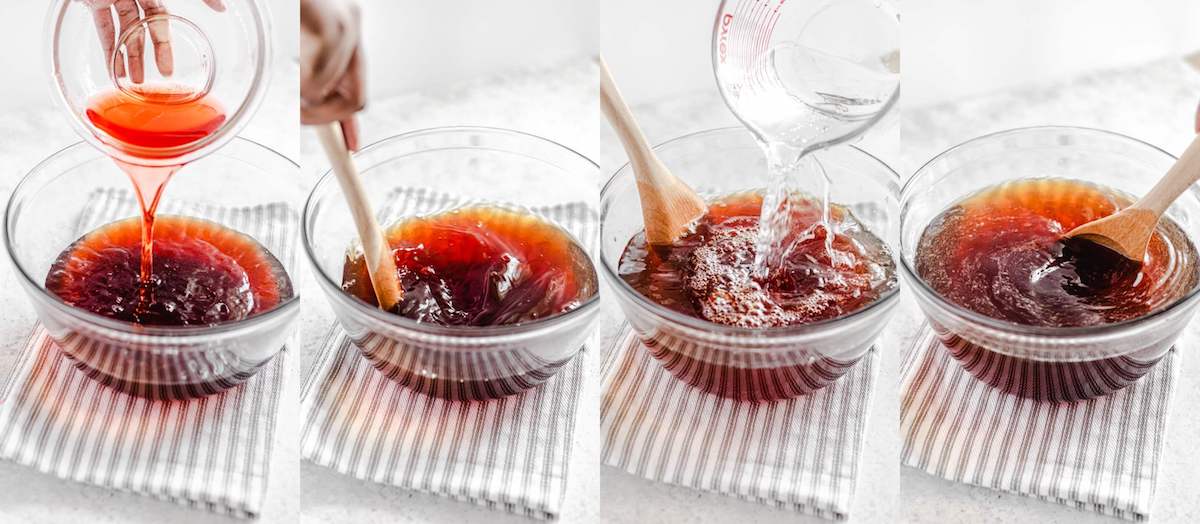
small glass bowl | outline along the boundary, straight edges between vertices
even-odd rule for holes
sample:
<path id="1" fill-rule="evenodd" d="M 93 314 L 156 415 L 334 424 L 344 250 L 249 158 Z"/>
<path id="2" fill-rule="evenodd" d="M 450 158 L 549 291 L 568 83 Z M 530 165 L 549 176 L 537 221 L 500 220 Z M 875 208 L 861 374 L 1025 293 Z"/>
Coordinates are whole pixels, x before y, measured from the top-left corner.
<path id="1" fill-rule="evenodd" d="M 601 271 L 610 285 L 623 312 L 645 346 L 664 367 L 681 380 L 710 393 L 745 400 L 771 400 L 798 396 L 820 389 L 846 373 L 869 350 L 898 301 L 896 288 L 871 304 L 851 314 L 829 320 L 785 328 L 753 329 L 721 325 L 675 312 L 643 296 L 622 279 L 619 272 L 620 258 L 631 238 L 644 229 L 635 179 L 628 164 L 616 172 L 601 193 Z M 708 198 L 753 190 L 765 190 L 768 184 L 768 172 L 763 151 L 745 128 L 733 127 L 700 132 L 672 140 L 653 148 L 670 171 Z M 867 229 L 892 246 L 898 226 L 899 176 L 884 163 L 853 146 L 839 146 L 815 154 L 834 182 L 830 195 L 833 202 L 848 207 Z M 813 185 L 798 188 L 810 194 L 821 194 L 817 180 L 801 180 Z"/>
<path id="2" fill-rule="evenodd" d="M 905 280 L 944 346 L 972 375 L 994 387 L 1019 396 L 1050 401 L 1071 401 L 1101 396 L 1126 387 L 1145 374 L 1165 355 L 1195 312 L 1199 287 L 1169 306 L 1133 320 L 1098 326 L 1058 328 L 1021 325 L 981 315 L 945 300 L 918 276 L 915 269 L 916 246 L 929 223 L 939 214 L 958 201 L 982 189 L 1014 179 L 1047 177 L 1073 179 L 1099 184 L 1132 195 L 1142 195 L 1175 163 L 1172 155 L 1137 139 L 1101 130 L 1067 127 L 1033 127 L 1004 131 L 976 138 L 941 153 L 919 169 L 903 188 L 901 216 L 901 263 Z M 1166 214 L 1192 239 L 1200 238 L 1200 189 L 1192 187 L 1169 208 Z"/>
<path id="3" fill-rule="evenodd" d="M 217 12 L 200 2 L 165 2 L 170 14 L 140 19 L 142 30 L 152 21 L 168 25 L 171 36 L 174 60 L 173 75 L 159 75 L 149 35 L 145 35 L 145 85 L 168 84 L 204 92 L 224 106 L 226 119 L 216 131 L 194 142 L 166 148 L 148 148 L 122 142 L 96 127 L 87 116 L 88 99 L 103 91 L 120 88 L 132 97 L 140 96 L 130 91 L 128 78 L 115 78 L 112 67 L 117 50 L 106 56 L 97 35 L 92 10 L 86 3 L 75 0 L 56 0 L 51 4 L 46 21 L 47 44 L 49 51 L 49 80 L 60 106 L 67 114 L 80 137 L 112 157 L 132 164 L 156 167 L 187 164 L 220 148 L 234 138 L 252 117 L 267 89 L 271 56 L 269 17 L 263 0 L 224 0 L 225 11 Z M 135 31 L 116 28 L 117 37 L 123 44 Z"/>
<path id="4" fill-rule="evenodd" d="M 20 282 L 50 336 L 78 366 L 90 376 L 122 391 L 151 398 L 172 399 L 204 396 L 244 382 L 281 350 L 289 331 L 289 326 L 300 310 L 297 295 L 268 311 L 244 320 L 207 327 L 142 326 L 105 317 L 67 305 L 44 288 L 45 277 L 59 253 L 86 232 L 79 230 L 83 211 L 104 190 L 133 191 L 131 183 L 111 159 L 82 141 L 59 151 L 33 168 L 17 186 L 8 202 L 4 218 L 4 242 Z M 278 206 L 278 220 L 294 222 L 304 189 L 299 183 L 298 166 L 274 151 L 238 137 L 221 150 L 180 169 L 164 192 L 163 207 L 175 202 L 229 209 L 284 203 L 287 209 Z M 294 247 L 284 252 L 271 252 L 283 263 L 289 275 L 294 275 Z M 131 196 L 120 218 L 139 217 L 141 212 Z M 255 238 L 263 246 L 288 244 L 282 238 Z M 219 217 L 204 216 L 208 219 L 238 229 Z"/>
<path id="5" fill-rule="evenodd" d="M 545 382 L 580 352 L 600 307 L 598 293 L 572 311 L 544 319 L 515 325 L 467 327 L 424 323 L 386 312 L 342 291 L 341 282 L 348 251 L 357 248 L 357 231 L 335 176 L 327 172 L 312 190 L 302 216 L 302 233 L 307 255 L 342 327 L 372 365 L 400 384 L 428 395 L 455 400 L 482 400 L 515 394 Z M 389 138 L 361 149 L 354 157 L 367 193 L 371 196 L 378 220 L 384 228 L 406 217 L 428 215 L 472 203 L 499 204 L 533 212 L 554 223 L 557 218 L 541 212 L 551 207 L 572 204 L 582 218 L 595 221 L 595 164 L 582 155 L 549 140 L 515 131 L 477 127 L 447 127 L 416 131 Z M 580 242 L 591 257 L 595 246 Z"/>

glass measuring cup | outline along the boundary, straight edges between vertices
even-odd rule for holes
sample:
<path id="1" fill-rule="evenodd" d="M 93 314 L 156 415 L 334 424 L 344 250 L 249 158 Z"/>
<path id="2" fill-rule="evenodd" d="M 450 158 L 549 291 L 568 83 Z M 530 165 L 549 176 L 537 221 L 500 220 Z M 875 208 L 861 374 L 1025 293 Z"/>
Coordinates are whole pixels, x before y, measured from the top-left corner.
<path id="1" fill-rule="evenodd" d="M 46 24 L 50 54 L 50 79 L 60 105 L 71 117 L 70 121 L 83 139 L 109 156 L 123 163 L 153 167 L 166 167 L 187 164 L 214 151 L 230 141 L 249 121 L 266 91 L 270 58 L 270 35 L 266 6 L 259 0 L 225 0 L 225 12 L 216 12 L 200 2 L 174 2 L 169 5 L 170 14 L 142 18 L 134 25 L 119 30 L 113 52 L 105 53 L 97 34 L 92 10 L 83 3 L 72 0 L 56 0 L 51 4 Z M 193 141 L 161 147 L 149 147 L 124 141 L 98 127 L 88 115 L 89 106 L 97 95 L 117 90 L 120 95 L 134 100 L 145 98 L 143 91 L 151 86 L 180 94 L 164 103 L 185 104 L 203 97 L 219 102 L 225 116 L 215 130 Z M 123 59 L 119 51 L 135 42 L 139 33 L 143 35 L 145 79 L 136 85 L 130 75 L 121 76 L 114 73 L 114 64 Z M 162 24 L 170 32 L 175 69 L 164 75 L 155 65 L 154 52 L 148 33 L 149 24 Z"/>
<path id="2" fill-rule="evenodd" d="M 857 137 L 883 117 L 899 97 L 899 17 L 891 3 L 879 0 L 722 0 L 712 34 L 712 60 L 717 84 L 728 107 L 763 143 L 784 144 L 802 153 L 835 145 Z"/>

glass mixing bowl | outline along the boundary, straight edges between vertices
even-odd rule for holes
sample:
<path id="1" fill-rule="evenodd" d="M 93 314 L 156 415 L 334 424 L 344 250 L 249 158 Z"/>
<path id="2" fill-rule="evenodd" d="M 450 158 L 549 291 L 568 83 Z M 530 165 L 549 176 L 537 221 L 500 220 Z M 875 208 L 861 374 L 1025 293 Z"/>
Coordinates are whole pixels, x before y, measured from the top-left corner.
<path id="1" fill-rule="evenodd" d="M 110 54 L 106 54 L 97 35 L 92 10 L 78 0 L 55 0 L 51 5 L 46 22 L 51 83 L 61 107 L 67 112 L 78 134 L 90 144 L 112 157 L 132 164 L 158 166 L 187 164 L 218 149 L 234 138 L 250 119 L 267 88 L 270 57 L 270 33 L 266 5 L 260 0 L 224 0 L 225 12 L 216 12 L 199 1 L 165 2 L 170 15 L 147 18 L 117 36 L 121 44 L 129 43 L 129 38 L 152 21 L 166 24 L 170 31 L 174 60 L 174 70 L 171 75 L 160 75 L 154 63 L 154 52 L 146 36 L 144 85 L 169 84 L 208 94 L 223 106 L 226 118 L 216 131 L 190 143 L 168 148 L 146 148 L 122 142 L 96 127 L 86 114 L 89 98 L 104 91 L 120 88 L 131 97 L 141 96 L 130 90 L 129 75 L 119 78 L 114 75 L 112 65 L 119 57 L 120 45 Z"/>
<path id="2" fill-rule="evenodd" d="M 902 195 L 900 252 L 904 277 L 930 323 L 951 355 L 980 380 L 1010 393 L 1041 400 L 1070 401 L 1103 395 L 1123 388 L 1149 372 L 1167 352 L 1197 309 L 1197 288 L 1169 306 L 1137 319 L 1107 325 L 1063 328 L 1025 326 L 988 317 L 960 307 L 942 298 L 917 275 L 915 267 L 916 248 L 923 232 L 936 216 L 963 198 L 981 189 L 1015 179 L 1050 177 L 1073 179 L 1099 184 L 1132 195 L 1142 195 L 1174 164 L 1174 157 L 1152 145 L 1114 133 L 1092 129 L 1063 127 L 1034 127 L 1001 132 L 976 138 L 943 152 L 917 171 L 905 186 Z M 1200 238 L 1200 190 L 1193 186 L 1168 209 L 1166 216 L 1177 223 L 1190 239 Z"/>
<path id="3" fill-rule="evenodd" d="M 102 201 L 117 219 L 141 216 L 128 179 L 112 160 L 86 143 L 77 143 L 56 153 L 33 168 L 13 191 L 4 214 L 4 242 L 20 282 L 49 334 L 86 374 L 124 391 L 154 398 L 181 398 L 211 394 L 246 380 L 280 351 L 289 332 L 289 325 L 299 312 L 299 298 L 294 295 L 271 310 L 249 318 L 212 327 L 179 327 L 145 326 L 115 320 L 67 305 L 44 288 L 45 277 L 59 253 L 81 236 Z M 294 275 L 298 210 L 306 189 L 299 184 L 298 167 L 283 156 L 260 145 L 238 137 L 221 150 L 183 168 L 167 187 L 161 211 L 203 217 L 254 237 L 280 261 L 290 275 Z M 266 212 L 260 215 L 277 226 L 257 233 L 239 224 L 233 209 Z"/>
<path id="4" fill-rule="evenodd" d="M 899 299 L 896 288 L 856 312 L 835 319 L 784 328 L 752 329 L 717 324 L 670 310 L 641 295 L 619 276 L 620 257 L 632 237 L 644 229 L 635 179 L 628 163 L 615 173 L 601 193 L 601 272 L 615 292 L 616 301 L 645 346 L 677 378 L 711 393 L 739 399 L 764 400 L 794 397 L 822 388 L 846 373 L 870 348 Z M 678 138 L 653 148 L 669 170 L 707 198 L 752 190 L 766 190 L 769 176 L 763 152 L 748 130 L 739 127 L 705 131 Z M 899 179 L 895 172 L 876 158 L 852 146 L 840 146 L 815 154 L 833 181 L 831 201 L 846 206 L 872 232 L 890 246 L 897 235 Z M 800 177 L 809 185 L 798 188 L 810 194 L 820 194 L 819 177 Z"/>
<path id="5" fill-rule="evenodd" d="M 357 248 L 357 231 L 334 174 L 326 173 L 311 192 L 302 219 L 303 242 L 319 282 L 343 328 L 372 365 L 397 382 L 423 393 L 450 399 L 485 399 L 515 394 L 548 380 L 580 351 L 600 308 L 598 294 L 567 313 L 517 325 L 472 327 L 434 325 L 385 312 L 341 290 L 341 283 L 348 250 Z M 597 166 L 582 155 L 549 140 L 514 131 L 473 127 L 451 127 L 417 131 L 389 138 L 361 149 L 354 157 L 367 193 L 371 195 L 379 222 L 384 228 L 406 217 L 426 215 L 473 203 L 505 205 L 531 211 L 575 234 L 591 256 L 595 246 L 571 222 L 581 219 L 588 225 L 581 229 L 595 231 Z"/>

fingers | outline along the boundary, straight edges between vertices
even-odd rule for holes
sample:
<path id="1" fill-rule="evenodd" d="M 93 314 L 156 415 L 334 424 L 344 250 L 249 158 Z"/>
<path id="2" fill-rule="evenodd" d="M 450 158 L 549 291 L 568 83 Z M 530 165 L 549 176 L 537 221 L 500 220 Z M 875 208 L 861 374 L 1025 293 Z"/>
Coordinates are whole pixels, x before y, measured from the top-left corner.
<path id="1" fill-rule="evenodd" d="M 124 61 L 119 59 L 114 62 L 112 59 L 116 36 L 112 13 L 108 6 L 97 9 L 93 11 L 93 15 L 94 21 L 100 41 L 105 59 L 105 68 L 113 67 L 115 76 L 119 78 L 125 76 L 125 72 Z"/>
<path id="2" fill-rule="evenodd" d="M 352 152 L 357 152 L 359 145 L 359 129 L 355 117 L 351 117 L 344 119 L 339 122 L 347 149 Z"/>
<path id="3" fill-rule="evenodd" d="M 335 94 L 315 104 L 301 100 L 301 123 L 307 125 L 320 124 L 340 121 L 354 115 L 362 106 L 361 102 L 349 100 L 337 94 Z"/>
<path id="4" fill-rule="evenodd" d="M 361 55 L 356 51 L 352 57 L 348 68 L 327 96 L 319 100 L 312 100 L 302 97 L 301 104 L 301 119 L 303 124 L 309 125 L 343 121 L 350 118 L 365 106 L 365 95 Z"/>
<path id="5" fill-rule="evenodd" d="M 120 24 L 119 30 L 121 34 L 133 27 L 130 37 L 125 42 L 125 53 L 127 69 L 131 81 L 136 84 L 144 82 L 144 67 L 143 63 L 144 43 L 144 32 L 139 23 L 139 9 L 135 0 L 117 0 L 114 4 Z"/>
<path id="6" fill-rule="evenodd" d="M 361 53 L 357 47 L 352 56 L 345 73 L 340 80 L 335 88 L 335 92 L 340 96 L 346 99 L 350 104 L 354 106 L 354 111 L 358 111 L 362 109 L 365 104 L 365 97 Z"/>
<path id="7" fill-rule="evenodd" d="M 318 101 L 327 98 L 339 85 L 359 47 L 360 17 L 355 4 L 333 3 L 321 3 L 325 8 L 301 13 L 302 33 L 309 37 L 301 40 L 302 46 L 316 47 L 306 54 L 311 60 L 310 73 L 301 78 L 301 96 L 311 101 Z"/>
<path id="8" fill-rule="evenodd" d="M 215 11 L 220 12 L 224 12 L 226 8 L 222 0 L 204 0 L 204 3 L 209 7 Z"/>
<path id="9" fill-rule="evenodd" d="M 147 24 L 154 50 L 156 66 L 163 76 L 171 76 L 173 72 L 173 54 L 170 39 L 169 22 L 165 19 L 152 21 Z M 145 17 L 149 18 L 158 15 L 166 15 L 167 11 L 161 0 L 139 0 Z"/>

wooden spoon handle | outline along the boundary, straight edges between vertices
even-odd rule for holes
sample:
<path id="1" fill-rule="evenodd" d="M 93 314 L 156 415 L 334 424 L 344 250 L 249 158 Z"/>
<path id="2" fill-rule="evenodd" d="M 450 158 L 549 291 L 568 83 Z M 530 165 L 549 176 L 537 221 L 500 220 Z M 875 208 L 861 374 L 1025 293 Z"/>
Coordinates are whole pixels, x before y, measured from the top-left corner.
<path id="1" fill-rule="evenodd" d="M 355 222 L 363 249 L 367 269 L 381 309 L 392 310 L 403 295 L 396 272 L 395 262 L 390 248 L 375 217 L 357 171 L 337 123 L 330 123 L 316 126 L 317 135 L 330 162 Z"/>
<path id="2" fill-rule="evenodd" d="M 1157 216 L 1161 216 L 1171 204 L 1175 200 L 1194 183 L 1200 179 L 1200 135 L 1198 135 L 1164 177 L 1147 193 L 1131 207 L 1149 210 Z"/>
<path id="3" fill-rule="evenodd" d="M 650 173 L 650 167 L 654 160 L 650 145 L 645 136 L 637 124 L 633 114 L 621 95 L 603 57 L 599 57 L 599 64 L 601 80 L 600 89 L 601 108 L 621 142 L 624 149 L 632 164 L 635 175 L 640 176 Z"/>

